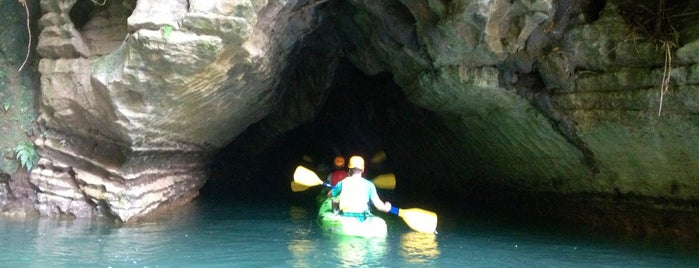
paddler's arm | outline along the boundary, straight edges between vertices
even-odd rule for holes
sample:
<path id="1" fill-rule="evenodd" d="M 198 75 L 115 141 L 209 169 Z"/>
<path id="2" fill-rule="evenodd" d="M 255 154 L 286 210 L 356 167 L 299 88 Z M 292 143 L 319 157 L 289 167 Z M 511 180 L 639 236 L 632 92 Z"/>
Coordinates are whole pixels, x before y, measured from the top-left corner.
<path id="1" fill-rule="evenodd" d="M 383 202 L 378 195 L 375 187 L 372 183 L 371 186 L 371 200 L 374 206 L 379 210 L 384 212 L 388 212 L 391 208 L 392 207 L 390 203 L 388 202 Z"/>
<path id="2" fill-rule="evenodd" d="M 342 181 L 341 181 L 337 184 L 329 191 L 328 192 L 327 196 L 330 197 L 334 197 L 338 196 L 341 191 L 342 187 Z"/>

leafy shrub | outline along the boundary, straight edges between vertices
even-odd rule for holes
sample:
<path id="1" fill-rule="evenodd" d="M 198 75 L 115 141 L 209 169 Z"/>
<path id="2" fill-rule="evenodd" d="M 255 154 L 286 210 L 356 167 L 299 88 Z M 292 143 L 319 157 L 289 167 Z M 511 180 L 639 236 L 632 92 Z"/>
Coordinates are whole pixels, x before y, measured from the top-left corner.
<path id="1" fill-rule="evenodd" d="M 36 164 L 38 160 L 38 155 L 34 146 L 32 142 L 22 141 L 17 145 L 15 149 L 16 157 L 20 162 L 22 166 L 26 167 L 26 170 L 30 170 Z"/>

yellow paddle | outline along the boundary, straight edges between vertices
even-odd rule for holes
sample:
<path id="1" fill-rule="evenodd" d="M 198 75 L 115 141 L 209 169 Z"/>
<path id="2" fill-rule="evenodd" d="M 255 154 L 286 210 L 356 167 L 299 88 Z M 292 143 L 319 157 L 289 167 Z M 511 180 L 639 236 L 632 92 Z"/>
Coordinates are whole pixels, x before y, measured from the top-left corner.
<path id="1" fill-rule="evenodd" d="M 311 188 L 311 186 L 307 186 L 303 184 L 299 183 L 295 182 L 297 181 L 292 181 L 291 184 L 291 188 L 293 192 L 297 192 L 304 191 L 310 188 Z"/>
<path id="2" fill-rule="evenodd" d="M 382 174 L 377 176 L 371 180 L 376 186 L 377 188 L 382 189 L 391 189 L 389 190 L 395 189 L 396 185 L 396 181 L 395 174 L 391 173 L 386 173 L 388 174 Z"/>
<path id="3" fill-rule="evenodd" d="M 385 151 L 382 150 L 374 154 L 370 160 L 371 163 L 376 164 L 384 162 L 386 160 L 387 156 L 385 152 Z"/>
<path id="4" fill-rule="evenodd" d="M 402 218 L 410 228 L 418 232 L 427 233 L 435 233 L 438 219 L 436 213 L 418 208 L 400 209 L 398 207 L 392 206 L 389 213 L 396 215 Z"/>
<path id="5" fill-rule="evenodd" d="M 296 192 L 300 191 L 304 191 L 311 187 L 321 185 L 332 188 L 330 184 L 321 180 L 316 173 L 309 169 L 302 166 L 298 166 L 294 173 L 294 181 L 291 182 L 292 191 Z M 374 178 L 372 181 L 376 186 L 377 188 L 384 189 L 395 189 L 396 186 L 395 175 L 391 173 L 386 174 L 382 174 Z"/>
<path id="6" fill-rule="evenodd" d="M 435 233 L 438 219 L 436 213 L 418 208 L 400 209 L 398 207 L 392 206 L 389 212 L 402 218 L 410 228 L 418 232 L 429 233 Z M 328 187 L 332 187 L 331 185 L 323 181 L 312 171 L 302 166 L 298 166 L 294 174 L 294 181 L 291 182 L 292 191 L 302 191 L 314 186 L 321 185 Z M 374 179 L 375 183 L 379 182 L 377 185 L 393 186 L 395 189 L 395 176 L 392 174 L 384 174 L 387 176 L 381 175 Z"/>

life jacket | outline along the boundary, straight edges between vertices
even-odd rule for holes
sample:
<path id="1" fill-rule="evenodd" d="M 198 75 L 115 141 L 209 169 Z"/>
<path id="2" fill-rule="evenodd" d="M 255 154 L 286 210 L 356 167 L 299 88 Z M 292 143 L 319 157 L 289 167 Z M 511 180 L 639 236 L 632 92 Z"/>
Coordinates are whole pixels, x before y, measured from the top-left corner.
<path id="1" fill-rule="evenodd" d="M 342 187 L 341 192 L 339 196 L 340 208 L 343 212 L 358 213 L 368 212 L 369 208 L 368 205 L 370 196 L 369 195 L 369 190 L 367 186 L 367 181 L 360 177 L 351 177 L 342 181 Z"/>
<path id="2" fill-rule="evenodd" d="M 344 170 L 337 170 L 332 173 L 331 185 L 334 186 L 341 181 L 348 177 L 348 172 Z"/>

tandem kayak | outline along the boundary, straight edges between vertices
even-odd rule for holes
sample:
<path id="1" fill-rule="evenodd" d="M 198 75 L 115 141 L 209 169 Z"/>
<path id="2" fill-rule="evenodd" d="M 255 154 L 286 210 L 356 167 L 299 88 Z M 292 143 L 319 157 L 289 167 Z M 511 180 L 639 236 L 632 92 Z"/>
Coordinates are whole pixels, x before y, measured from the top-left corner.
<path id="1" fill-rule="evenodd" d="M 359 218 L 340 215 L 333 213 L 332 208 L 332 200 L 327 198 L 321 203 L 318 214 L 318 223 L 322 230 L 342 235 L 364 237 L 385 237 L 387 234 L 387 225 L 383 218 L 369 214 L 363 222 Z"/>

